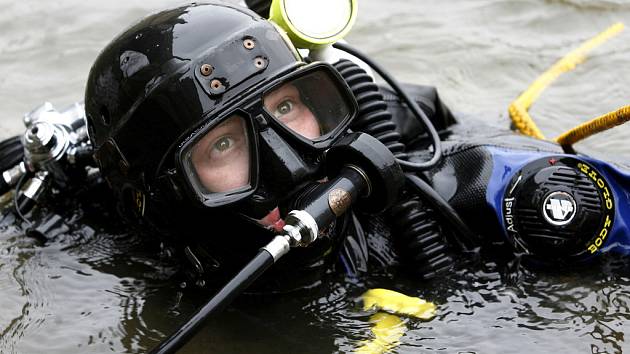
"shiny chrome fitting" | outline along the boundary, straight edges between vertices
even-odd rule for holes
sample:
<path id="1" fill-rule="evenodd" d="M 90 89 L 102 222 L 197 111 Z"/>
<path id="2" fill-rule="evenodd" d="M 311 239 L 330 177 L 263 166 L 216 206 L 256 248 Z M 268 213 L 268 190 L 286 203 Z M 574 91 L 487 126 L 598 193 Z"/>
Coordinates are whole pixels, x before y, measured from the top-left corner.
<path id="1" fill-rule="evenodd" d="M 56 140 L 54 128 L 52 125 L 45 122 L 38 122 L 26 131 L 24 135 L 24 146 L 30 151 L 35 153 L 52 151 L 56 144 Z"/>
<path id="2" fill-rule="evenodd" d="M 285 235 L 279 235 L 274 237 L 272 241 L 264 247 L 262 249 L 266 250 L 273 258 L 275 262 L 284 255 L 289 252 L 290 248 L 290 244 L 289 237 Z"/>
<path id="3" fill-rule="evenodd" d="M 11 186 L 15 186 L 20 178 L 26 173 L 26 166 L 24 162 L 20 162 L 19 164 L 15 166 L 8 170 L 7 170 L 2 173 L 2 177 L 7 185 Z"/>
<path id="4" fill-rule="evenodd" d="M 26 132 L 23 138 L 25 150 L 25 158 L 29 165 L 37 169 L 41 169 L 46 162 L 57 161 L 63 157 L 70 144 L 68 133 L 63 129 L 58 126 L 44 122 L 39 122 L 32 125 Z"/>
<path id="5" fill-rule="evenodd" d="M 51 112 L 56 112 L 53 106 L 50 102 L 44 102 L 43 104 L 23 116 L 23 121 L 24 125 L 28 128 L 35 122 L 39 120 L 41 116 L 48 114 Z"/>
<path id="6" fill-rule="evenodd" d="M 24 191 L 23 195 L 28 198 L 32 200 L 37 201 L 39 197 L 45 189 L 46 185 L 45 185 L 47 180 L 48 174 L 47 172 L 40 171 L 32 178 L 29 184 Z"/>
<path id="7" fill-rule="evenodd" d="M 290 237 L 291 247 L 302 247 L 307 246 L 317 239 L 319 231 L 318 226 L 314 218 L 310 214 L 303 210 L 294 210 L 289 213 L 285 219 L 286 224 L 283 229 L 288 237 Z"/>

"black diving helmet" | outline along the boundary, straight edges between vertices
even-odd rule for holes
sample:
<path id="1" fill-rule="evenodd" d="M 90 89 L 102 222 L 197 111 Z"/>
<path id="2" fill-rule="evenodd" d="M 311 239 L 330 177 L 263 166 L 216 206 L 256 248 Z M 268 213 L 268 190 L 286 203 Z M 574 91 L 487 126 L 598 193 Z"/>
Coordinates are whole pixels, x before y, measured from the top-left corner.
<path id="1" fill-rule="evenodd" d="M 283 32 L 270 22 L 244 8 L 219 2 L 193 4 L 153 14 L 119 35 L 102 51 L 90 71 L 85 98 L 88 127 L 100 170 L 119 200 L 123 214 L 161 229 L 168 228 L 182 234 L 204 221 L 220 219 L 219 226 L 236 214 L 244 215 L 269 229 L 281 229 L 280 209 L 287 208 L 296 191 L 325 178 L 325 151 L 346 133 L 348 125 L 356 113 L 357 103 L 345 82 L 334 68 L 324 63 L 306 64 Z"/>

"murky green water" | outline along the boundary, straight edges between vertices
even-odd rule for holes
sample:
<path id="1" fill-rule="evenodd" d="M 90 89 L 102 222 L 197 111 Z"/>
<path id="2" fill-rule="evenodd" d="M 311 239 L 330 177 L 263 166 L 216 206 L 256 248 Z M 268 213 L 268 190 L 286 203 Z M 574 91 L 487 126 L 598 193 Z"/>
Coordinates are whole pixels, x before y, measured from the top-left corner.
<path id="1" fill-rule="evenodd" d="M 406 320 L 407 331 L 397 352 L 496 353 L 558 352 L 563 353 L 620 353 L 629 348 L 625 335 L 630 317 L 630 278 L 626 262 L 611 261 L 601 267 L 554 274 L 509 269 L 491 262 L 471 262 L 445 278 L 427 283 L 375 276 L 357 283 L 334 275 L 322 286 L 308 292 L 286 296 L 246 299 L 214 320 L 182 351 L 191 353 L 202 352 L 349 352 L 370 335 L 369 314 L 361 311 L 355 299 L 369 287 L 391 287 L 438 303 L 439 316 L 430 322 Z M 93 230 L 68 230 L 66 236 L 43 245 L 24 236 L 6 220 L 0 232 L 0 351 L 4 353 L 144 352 L 172 330 L 205 296 L 180 291 L 180 283 L 171 277 L 175 269 L 139 238 L 96 219 Z M 455 0 L 451 1 L 361 0 L 358 24 L 348 40 L 378 60 L 401 80 L 437 86 L 444 100 L 455 111 L 482 117 L 499 126 L 508 126 L 506 106 L 555 60 L 618 20 L 630 25 L 630 1 L 541 1 Z M 21 115 L 47 100 L 60 108 L 82 98 L 85 78 L 96 53 L 120 30 L 148 12 L 182 2 L 129 0 L 92 3 L 73 0 L 42 2 L 28 0 L 17 2 L 0 1 L 0 137 L 21 133 Z M 630 29 L 595 50 L 587 62 L 563 76 L 545 92 L 530 112 L 550 138 L 580 122 L 630 103 Z M 623 159 L 630 159 L 630 147 L 625 143 L 630 127 L 622 126 L 579 145 L 586 152 Z M 78 221 L 86 215 L 73 215 Z"/>

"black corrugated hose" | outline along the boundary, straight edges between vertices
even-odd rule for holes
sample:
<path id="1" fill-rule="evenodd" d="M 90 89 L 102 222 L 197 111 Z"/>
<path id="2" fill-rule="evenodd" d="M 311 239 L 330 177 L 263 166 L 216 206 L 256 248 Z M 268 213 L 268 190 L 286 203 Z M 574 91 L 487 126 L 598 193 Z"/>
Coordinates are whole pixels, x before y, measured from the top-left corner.
<path id="1" fill-rule="evenodd" d="M 20 136 L 15 136 L 0 142 L 0 174 L 7 170 L 12 168 L 22 161 L 24 157 L 24 151 Z M 3 195 L 11 190 L 11 186 L 7 184 L 2 176 L 0 176 L 0 195 Z"/>
<path id="2" fill-rule="evenodd" d="M 270 7 L 271 1 L 269 0 L 245 0 L 245 2 L 248 8 L 255 12 L 259 15 L 264 18 L 269 18 Z"/>
<path id="3" fill-rule="evenodd" d="M 391 216 L 398 235 L 397 240 L 402 256 L 409 262 L 413 271 L 422 278 L 427 279 L 432 278 L 450 269 L 454 262 L 449 254 L 446 240 L 437 221 L 433 209 L 415 193 L 405 192 L 397 204 L 391 211 Z M 372 135 L 384 144 L 399 159 L 406 160 L 405 146 L 401 141 L 401 136 L 396 130 L 395 124 L 378 87 L 364 69 L 351 61 L 343 59 L 333 65 L 345 80 L 357 99 L 359 108 L 357 116 L 351 125 L 351 129 Z"/>
<path id="4" fill-rule="evenodd" d="M 21 136 L 15 136 L 10 138 L 6 139 L 0 143 L 0 173 L 8 169 L 13 167 L 23 160 L 24 156 L 24 149 L 21 140 Z"/>

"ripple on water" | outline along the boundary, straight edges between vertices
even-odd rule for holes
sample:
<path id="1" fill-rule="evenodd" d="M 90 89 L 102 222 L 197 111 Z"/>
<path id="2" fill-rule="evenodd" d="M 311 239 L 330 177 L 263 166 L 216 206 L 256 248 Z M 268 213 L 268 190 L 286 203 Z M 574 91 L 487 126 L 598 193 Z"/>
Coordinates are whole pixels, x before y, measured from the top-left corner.
<path id="1" fill-rule="evenodd" d="M 22 234 L 18 227 L 5 227 L 0 243 L 3 272 L 4 277 L 0 278 L 0 305 L 3 309 L 0 319 L 3 329 L 0 345 L 3 352 L 38 353 L 64 353 L 77 351 L 100 353 L 108 351 L 119 352 L 140 352 L 153 345 L 163 334 L 145 323 L 141 315 L 146 302 L 159 284 L 172 275 L 172 270 L 162 264 L 158 258 L 147 257 L 140 238 L 122 234 L 100 234 L 88 229 L 82 234 L 73 229 L 44 244 Z M 142 274 L 151 274 L 150 278 L 143 278 Z"/>

